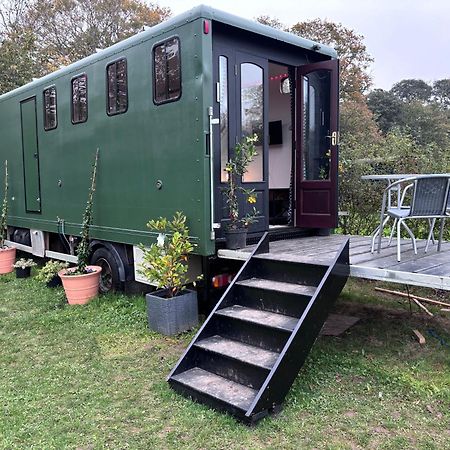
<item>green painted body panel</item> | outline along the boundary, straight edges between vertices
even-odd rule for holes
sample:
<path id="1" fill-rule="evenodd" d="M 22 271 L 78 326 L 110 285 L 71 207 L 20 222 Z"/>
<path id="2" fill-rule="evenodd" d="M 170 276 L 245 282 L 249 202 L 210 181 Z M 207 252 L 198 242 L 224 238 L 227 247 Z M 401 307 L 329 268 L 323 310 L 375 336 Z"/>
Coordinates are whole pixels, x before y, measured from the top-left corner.
<path id="1" fill-rule="evenodd" d="M 56 232 L 58 228 L 58 218 L 64 221 L 65 234 L 78 234 L 87 197 L 93 160 L 97 147 L 99 151 L 97 186 L 94 203 L 94 223 L 91 237 L 109 241 L 133 244 L 150 242 L 153 236 L 146 227 L 147 220 L 160 216 L 170 216 L 180 209 L 188 216 L 190 231 L 199 254 L 213 254 L 216 244 L 210 239 L 209 176 L 209 157 L 206 153 L 206 138 L 209 128 L 207 109 L 212 102 L 211 57 L 211 36 L 202 33 L 203 22 L 200 18 L 154 37 L 148 36 L 136 45 L 123 45 L 100 53 L 51 76 L 0 97 L 0 117 L 2 139 L 0 157 L 10 161 L 10 225 Z M 179 101 L 156 106 L 153 102 L 152 66 L 152 49 L 155 44 L 172 36 L 179 36 L 181 44 L 182 94 Z M 40 149 L 39 166 L 41 185 L 41 214 L 26 212 L 26 195 L 31 194 L 31 166 L 26 165 L 27 192 L 24 188 L 22 159 L 20 102 L 36 94 L 38 140 Z M 126 113 L 109 117 L 106 113 L 105 82 L 107 64 L 121 57 L 127 58 L 129 107 Z M 88 77 L 88 120 L 84 123 L 73 125 L 71 121 L 70 79 L 84 72 Z M 43 119 L 43 89 L 55 84 L 57 91 L 58 128 L 44 132 Z M 162 189 L 157 189 L 157 181 L 162 181 Z M 25 135 L 33 133 L 27 128 Z"/>
<path id="2" fill-rule="evenodd" d="M 39 166 L 39 157 L 37 131 L 36 102 L 35 96 L 29 99 L 21 102 L 21 121 L 22 145 L 24 172 L 25 196 L 26 211 L 33 212 L 41 212 L 40 199 Z"/>

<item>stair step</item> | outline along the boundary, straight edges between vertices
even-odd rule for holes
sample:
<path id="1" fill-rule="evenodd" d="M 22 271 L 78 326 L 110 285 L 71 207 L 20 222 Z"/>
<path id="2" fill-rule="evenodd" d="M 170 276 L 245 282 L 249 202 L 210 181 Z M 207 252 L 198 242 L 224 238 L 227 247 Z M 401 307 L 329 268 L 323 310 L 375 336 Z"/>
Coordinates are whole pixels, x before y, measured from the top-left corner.
<path id="1" fill-rule="evenodd" d="M 233 306 L 222 309 L 216 311 L 216 315 L 229 317 L 269 327 L 291 332 L 295 327 L 299 319 L 293 317 L 267 311 L 250 308 L 237 305 L 233 305 Z"/>
<path id="2" fill-rule="evenodd" d="M 248 410 L 256 396 L 258 391 L 197 367 L 193 368 L 173 376 L 171 379 L 200 393 L 205 394 L 214 398 L 232 405 L 244 411 Z"/>
<path id="3" fill-rule="evenodd" d="M 252 278 L 244 280 L 239 281 L 235 284 L 242 286 L 267 290 L 297 294 L 311 296 L 315 293 L 317 287 L 286 282 L 269 280 L 260 278 Z"/>
<path id="4" fill-rule="evenodd" d="M 267 350 L 217 335 L 198 341 L 195 346 L 199 347 L 208 351 L 214 352 L 240 361 L 270 370 L 272 368 L 279 356 L 279 353 Z"/>

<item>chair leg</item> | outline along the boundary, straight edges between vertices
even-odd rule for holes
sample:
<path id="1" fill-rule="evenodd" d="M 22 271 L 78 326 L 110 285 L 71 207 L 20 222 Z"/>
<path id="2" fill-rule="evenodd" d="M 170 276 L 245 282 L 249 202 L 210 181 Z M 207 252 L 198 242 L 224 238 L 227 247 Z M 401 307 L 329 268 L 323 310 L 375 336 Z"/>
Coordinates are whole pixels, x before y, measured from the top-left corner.
<path id="1" fill-rule="evenodd" d="M 417 249 L 416 240 L 414 235 L 410 228 L 409 228 L 405 222 L 402 222 L 402 224 L 408 233 L 412 240 L 412 241 L 414 252 L 417 256 Z"/>
<path id="2" fill-rule="evenodd" d="M 447 219 L 443 218 L 441 220 L 439 235 L 439 237 L 437 251 L 441 251 L 441 246 L 443 237 L 445 221 Z"/>
<path id="3" fill-rule="evenodd" d="M 397 223 L 397 259 L 399 263 L 401 260 L 401 252 L 400 254 L 401 249 L 400 248 L 401 244 L 400 239 L 401 241 L 401 225 L 402 221 L 400 218 Z"/>
<path id="4" fill-rule="evenodd" d="M 429 219 L 430 230 L 428 235 L 425 249 L 425 253 L 427 253 L 429 246 L 430 240 L 432 240 L 433 244 L 435 243 L 434 234 L 433 232 L 436 221 L 436 218 L 432 218 L 434 219 Z"/>
<path id="5" fill-rule="evenodd" d="M 432 219 L 428 219 L 429 224 L 432 229 L 431 235 L 431 239 L 433 244 L 433 246 L 436 242 L 434 235 L 434 227 L 435 226 L 431 227 Z M 433 219 L 435 224 L 436 220 L 436 219 Z"/>
<path id="6" fill-rule="evenodd" d="M 392 241 L 396 226 L 397 222 L 398 219 L 396 217 L 392 226 L 390 235 L 388 243 L 388 248 L 391 245 Z"/>

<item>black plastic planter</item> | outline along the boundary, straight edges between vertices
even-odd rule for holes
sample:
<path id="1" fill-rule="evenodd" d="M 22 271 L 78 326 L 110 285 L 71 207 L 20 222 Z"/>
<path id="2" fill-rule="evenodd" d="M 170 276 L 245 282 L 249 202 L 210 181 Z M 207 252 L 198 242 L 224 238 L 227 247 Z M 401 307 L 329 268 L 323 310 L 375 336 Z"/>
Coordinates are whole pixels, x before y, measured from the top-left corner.
<path id="1" fill-rule="evenodd" d="M 26 278 L 30 277 L 31 273 L 31 267 L 26 267 L 24 268 L 15 268 L 16 278 Z"/>
<path id="2" fill-rule="evenodd" d="M 151 330 L 156 331 L 165 335 L 174 335 L 190 329 L 198 325 L 198 314 L 197 293 L 194 291 L 186 290 L 176 297 L 168 298 L 164 298 L 165 291 L 161 290 L 146 294 L 148 325 Z"/>
<path id="3" fill-rule="evenodd" d="M 226 248 L 234 250 L 237 249 L 245 248 L 246 244 L 247 232 L 247 228 L 241 228 L 237 229 L 232 229 L 226 230 L 225 234 L 226 240 Z"/>
<path id="4" fill-rule="evenodd" d="M 46 286 L 50 288 L 54 288 L 58 287 L 62 285 L 61 278 L 57 275 L 50 280 L 51 281 L 46 282 Z"/>

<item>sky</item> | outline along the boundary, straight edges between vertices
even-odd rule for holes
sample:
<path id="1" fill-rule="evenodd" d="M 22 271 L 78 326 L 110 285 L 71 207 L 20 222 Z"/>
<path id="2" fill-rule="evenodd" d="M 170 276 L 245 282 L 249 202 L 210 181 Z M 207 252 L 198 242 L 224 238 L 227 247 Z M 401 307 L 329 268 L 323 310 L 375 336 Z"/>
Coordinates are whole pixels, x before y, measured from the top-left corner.
<path id="1" fill-rule="evenodd" d="M 375 60 L 370 70 L 374 83 L 374 87 L 390 89 L 393 84 L 403 79 L 418 78 L 429 82 L 444 78 L 450 78 L 450 0 L 281 0 L 241 0 L 237 1 L 215 0 L 158 0 L 159 6 L 169 6 L 174 16 L 202 3 L 250 19 L 264 14 L 278 19 L 289 26 L 301 21 L 318 18 L 339 22 L 363 36 L 368 52 Z"/>

